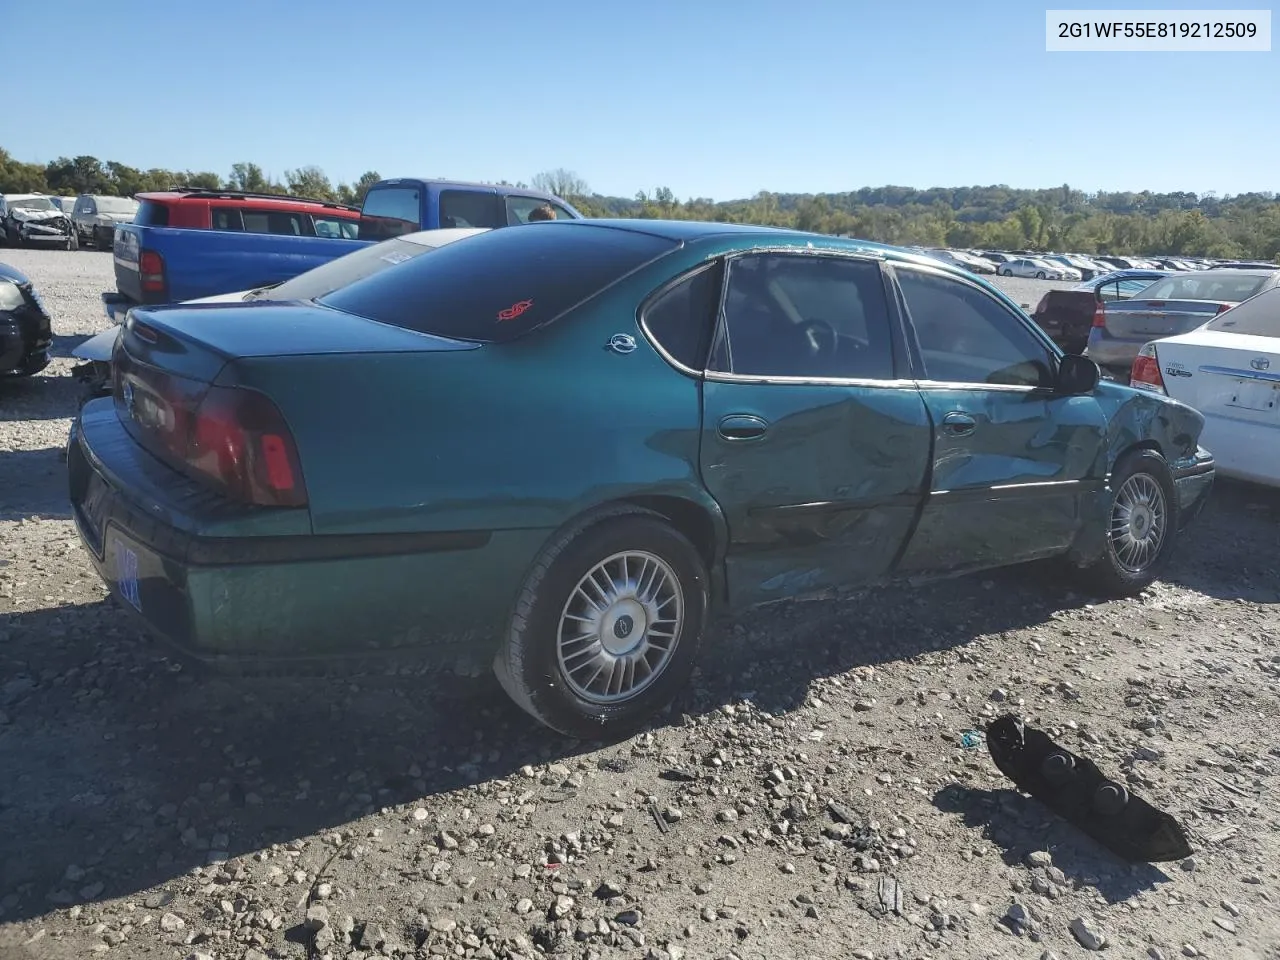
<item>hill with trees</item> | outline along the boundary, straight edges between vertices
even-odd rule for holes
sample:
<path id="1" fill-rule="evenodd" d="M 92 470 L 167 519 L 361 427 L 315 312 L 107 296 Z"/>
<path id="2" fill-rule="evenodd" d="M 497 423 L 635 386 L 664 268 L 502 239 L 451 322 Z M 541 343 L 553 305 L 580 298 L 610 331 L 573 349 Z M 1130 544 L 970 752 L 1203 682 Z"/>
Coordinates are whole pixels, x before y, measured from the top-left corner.
<path id="1" fill-rule="evenodd" d="M 814 194 L 761 192 L 748 199 L 717 201 L 705 197 L 680 200 L 665 186 L 627 198 L 599 195 L 571 170 L 559 169 L 536 174 L 529 184 L 567 199 L 587 216 L 690 219 L 773 225 L 905 245 L 1074 251 L 1084 253 L 1179 255 L 1280 260 L 1280 196 L 1273 192 L 1218 196 L 1211 193 L 1087 192 L 1065 185 L 1043 189 L 1016 189 L 1001 185 L 919 189 L 899 186 L 865 187 L 847 192 Z M 208 171 L 142 169 L 89 156 L 61 158 L 44 165 L 18 161 L 0 147 L 0 193 L 35 192 L 63 195 L 86 193 L 122 195 L 185 186 L 297 195 L 357 205 L 380 174 L 369 170 L 353 184 L 333 183 L 317 165 L 286 171 L 279 180 L 252 162 L 235 163 L 226 178 Z"/>

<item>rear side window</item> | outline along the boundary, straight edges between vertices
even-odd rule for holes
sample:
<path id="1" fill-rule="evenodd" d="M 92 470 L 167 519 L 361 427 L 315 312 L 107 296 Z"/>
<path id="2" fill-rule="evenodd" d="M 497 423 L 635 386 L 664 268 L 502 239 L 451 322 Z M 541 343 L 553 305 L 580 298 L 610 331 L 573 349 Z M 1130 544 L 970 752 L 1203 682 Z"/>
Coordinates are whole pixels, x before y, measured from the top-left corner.
<path id="1" fill-rule="evenodd" d="M 660 294 L 645 307 L 642 317 L 643 326 L 650 337 L 678 362 L 688 368 L 701 371 L 704 367 L 715 316 L 721 293 L 722 264 L 717 262 L 703 267 Z"/>
<path id="2" fill-rule="evenodd" d="M 282 235 L 302 236 L 305 232 L 302 214 L 284 211 L 250 210 L 242 210 L 243 228 L 246 232 Z"/>
<path id="3" fill-rule="evenodd" d="M 211 229 L 222 231 L 244 231 L 244 226 L 240 208 L 228 207 L 212 207 L 211 212 Z"/>
<path id="4" fill-rule="evenodd" d="M 353 283 L 318 300 L 321 304 L 369 319 L 428 334 L 476 342 L 507 342 L 551 321 L 619 279 L 678 246 L 678 241 L 621 229 L 576 223 L 549 223 L 537 229 L 504 229 L 478 235 Z"/>
<path id="5" fill-rule="evenodd" d="M 1207 324 L 1207 329 L 1214 331 L 1275 338 L 1280 338 L 1280 288 L 1273 288 L 1258 296 L 1242 303 L 1219 315 Z"/>
<path id="6" fill-rule="evenodd" d="M 494 194 L 455 190 L 445 190 L 440 193 L 440 227 L 445 228 L 470 228 L 475 227 L 494 228 L 506 226 L 505 210 L 501 198 Z"/>
<path id="7" fill-rule="evenodd" d="M 138 225 L 147 226 L 164 227 L 169 225 L 169 207 L 163 203 L 147 200 L 143 200 L 140 204 L 133 222 Z"/>
<path id="8" fill-rule="evenodd" d="M 358 239 L 358 223 L 353 220 L 344 218 L 316 216 L 313 220 L 316 236 L 337 239 Z"/>

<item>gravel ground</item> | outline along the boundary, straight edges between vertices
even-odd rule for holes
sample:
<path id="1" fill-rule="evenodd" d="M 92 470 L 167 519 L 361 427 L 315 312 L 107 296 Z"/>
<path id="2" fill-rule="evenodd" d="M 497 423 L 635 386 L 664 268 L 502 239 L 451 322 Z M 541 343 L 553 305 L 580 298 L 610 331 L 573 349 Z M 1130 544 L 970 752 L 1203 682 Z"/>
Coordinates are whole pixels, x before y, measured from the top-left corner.
<path id="1" fill-rule="evenodd" d="M 96 297 L 111 285 L 108 254 L 4 250 L 0 258 L 30 273 L 54 314 L 59 360 L 32 382 L 0 386 L 0 957 L 276 958 L 312 956 L 526 958 L 1071 958 L 1099 948 L 1112 957 L 1280 958 L 1280 805 L 1275 790 L 1280 762 L 1280 495 L 1222 482 L 1165 580 L 1134 601 L 1094 603 L 1035 568 L 957 579 L 924 590 L 884 589 L 856 599 L 780 604 L 715 630 L 694 685 L 648 734 L 603 749 L 534 729 L 490 680 L 411 675 L 265 681 L 195 677 L 131 627 L 91 572 L 69 522 L 60 452 L 75 404 L 68 349 L 105 323 Z M 1196 842 L 1193 858 L 1160 866 L 1127 866 L 1015 790 L 960 734 L 1012 709 L 1181 818 Z M 1044 282 L 1000 281 L 1033 306 Z"/>

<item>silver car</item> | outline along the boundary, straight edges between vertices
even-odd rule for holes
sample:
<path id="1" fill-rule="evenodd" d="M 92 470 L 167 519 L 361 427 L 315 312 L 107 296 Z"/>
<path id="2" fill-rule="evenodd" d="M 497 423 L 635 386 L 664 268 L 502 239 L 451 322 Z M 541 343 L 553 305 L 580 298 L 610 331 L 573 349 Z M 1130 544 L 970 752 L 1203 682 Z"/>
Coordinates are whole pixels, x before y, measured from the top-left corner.
<path id="1" fill-rule="evenodd" d="M 997 272 L 1000 276 L 1057 280 L 1070 279 L 1080 279 L 1079 271 L 1071 270 L 1072 277 L 1067 275 L 1068 268 L 1061 265 L 1038 259 L 1019 258 L 1008 261 L 999 265 Z"/>
<path id="2" fill-rule="evenodd" d="M 1157 281 L 1129 299 L 1101 302 L 1089 335 L 1087 355 L 1106 370 L 1120 379 L 1127 381 L 1131 367 L 1143 345 L 1149 341 L 1187 333 L 1198 328 L 1229 308 L 1266 290 L 1280 285 L 1280 270 L 1214 269 L 1173 274 Z"/>

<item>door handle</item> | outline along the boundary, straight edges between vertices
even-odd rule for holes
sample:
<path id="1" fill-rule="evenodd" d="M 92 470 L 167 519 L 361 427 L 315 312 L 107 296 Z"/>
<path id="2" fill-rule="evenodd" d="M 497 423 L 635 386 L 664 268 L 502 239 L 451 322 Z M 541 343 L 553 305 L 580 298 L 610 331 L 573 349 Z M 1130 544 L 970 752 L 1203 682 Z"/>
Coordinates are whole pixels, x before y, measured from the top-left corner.
<path id="1" fill-rule="evenodd" d="M 730 415 L 722 418 L 719 423 L 719 434 L 723 439 L 731 441 L 745 441 L 759 439 L 765 435 L 768 425 L 766 421 L 759 417 L 752 415 Z"/>
<path id="2" fill-rule="evenodd" d="M 954 411 L 945 415 L 942 421 L 944 428 L 949 435 L 956 436 L 968 436 L 974 432 L 977 424 L 975 418 L 962 412 Z"/>

